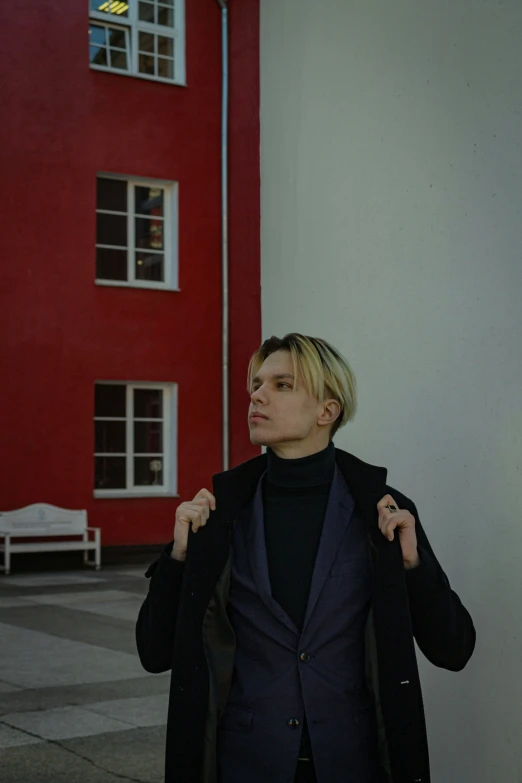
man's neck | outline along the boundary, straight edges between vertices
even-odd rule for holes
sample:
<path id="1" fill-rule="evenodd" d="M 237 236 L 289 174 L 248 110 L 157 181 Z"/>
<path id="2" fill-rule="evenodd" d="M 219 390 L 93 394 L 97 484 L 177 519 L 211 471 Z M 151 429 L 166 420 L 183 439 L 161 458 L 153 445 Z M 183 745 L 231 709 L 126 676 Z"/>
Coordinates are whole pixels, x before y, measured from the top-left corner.
<path id="1" fill-rule="evenodd" d="M 302 457 L 291 459 L 284 459 L 280 457 L 271 449 L 267 449 L 267 481 L 272 485 L 284 487 L 292 487 L 317 486 L 331 483 L 335 468 L 335 448 L 332 441 L 327 448 L 315 453 Z"/>
<path id="2" fill-rule="evenodd" d="M 290 441 L 287 443 L 278 443 L 268 448 L 281 459 L 298 459 L 307 457 L 325 451 L 331 443 L 323 437 L 302 441 Z"/>

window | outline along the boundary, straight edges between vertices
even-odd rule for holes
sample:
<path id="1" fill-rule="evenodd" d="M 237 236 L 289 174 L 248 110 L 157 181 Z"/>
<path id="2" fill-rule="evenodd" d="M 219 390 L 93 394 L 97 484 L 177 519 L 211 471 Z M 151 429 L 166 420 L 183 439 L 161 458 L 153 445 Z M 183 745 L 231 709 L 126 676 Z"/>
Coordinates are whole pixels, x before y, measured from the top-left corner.
<path id="1" fill-rule="evenodd" d="M 184 30 L 184 4 L 182 0 L 90 0 L 90 18 L 89 37 L 90 63 L 92 68 L 112 71 L 170 83 L 184 84 L 185 77 Z"/>
<path id="2" fill-rule="evenodd" d="M 171 495 L 175 494 L 175 423 L 176 417 L 174 385 L 99 382 L 95 384 L 95 480 L 94 487 L 96 496 Z"/>
<path id="3" fill-rule="evenodd" d="M 177 187 L 171 184 L 122 179 L 102 174 L 97 179 L 96 228 L 96 280 L 105 284 L 172 289 L 177 289 Z"/>

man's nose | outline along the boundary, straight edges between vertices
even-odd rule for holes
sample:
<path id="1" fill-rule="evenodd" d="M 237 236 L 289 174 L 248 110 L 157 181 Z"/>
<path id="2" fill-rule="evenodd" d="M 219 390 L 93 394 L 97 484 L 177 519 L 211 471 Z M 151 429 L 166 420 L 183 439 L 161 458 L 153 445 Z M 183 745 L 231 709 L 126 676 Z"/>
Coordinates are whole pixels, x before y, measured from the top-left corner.
<path id="1" fill-rule="evenodd" d="M 251 402 L 255 404 L 264 404 L 266 401 L 266 395 L 263 390 L 263 387 L 260 387 L 251 392 Z"/>

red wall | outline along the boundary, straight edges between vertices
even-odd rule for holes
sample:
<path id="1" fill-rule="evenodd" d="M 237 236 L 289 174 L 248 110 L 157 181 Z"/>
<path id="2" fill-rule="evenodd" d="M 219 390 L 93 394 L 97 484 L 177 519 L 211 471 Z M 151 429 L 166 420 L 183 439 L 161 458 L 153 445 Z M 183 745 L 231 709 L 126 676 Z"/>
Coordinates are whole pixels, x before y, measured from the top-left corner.
<path id="1" fill-rule="evenodd" d="M 155 543 L 170 539 L 178 498 L 97 499 L 93 498 L 93 385 L 97 379 L 178 382 L 179 392 L 178 489 L 181 499 L 191 497 L 202 486 L 210 486 L 212 473 L 221 470 L 221 339 L 220 166 L 221 36 L 219 7 L 211 0 L 186 1 L 187 89 L 88 69 L 86 3 L 20 0 L 15 11 L 4 3 L 0 12 L 2 67 L 2 114 L 0 147 L 2 156 L 3 222 L 2 274 L 0 282 L 2 402 L 0 509 L 14 508 L 37 501 L 88 510 L 90 525 L 101 527 L 103 545 Z M 230 160 L 232 464 L 258 454 L 247 439 L 245 375 L 248 358 L 260 341 L 259 204 L 259 0 L 230 2 L 231 58 Z M 180 182 L 180 293 L 94 285 L 95 179 L 98 170 Z"/>

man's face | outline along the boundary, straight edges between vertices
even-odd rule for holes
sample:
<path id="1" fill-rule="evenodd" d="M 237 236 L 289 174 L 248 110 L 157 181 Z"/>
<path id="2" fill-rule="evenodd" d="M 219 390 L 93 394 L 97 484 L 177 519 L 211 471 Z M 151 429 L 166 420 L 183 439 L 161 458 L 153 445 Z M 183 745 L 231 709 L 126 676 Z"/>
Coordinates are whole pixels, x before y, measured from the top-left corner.
<path id="1" fill-rule="evenodd" d="M 263 364 L 254 380 L 249 409 L 249 421 L 250 437 L 253 444 L 273 447 L 300 447 L 309 445 L 322 446 L 317 443 L 318 439 L 327 443 L 329 435 L 327 426 L 319 426 L 318 421 L 325 406 L 307 392 L 301 381 L 296 390 L 292 360 L 289 351 L 280 350 L 270 355 Z"/>

